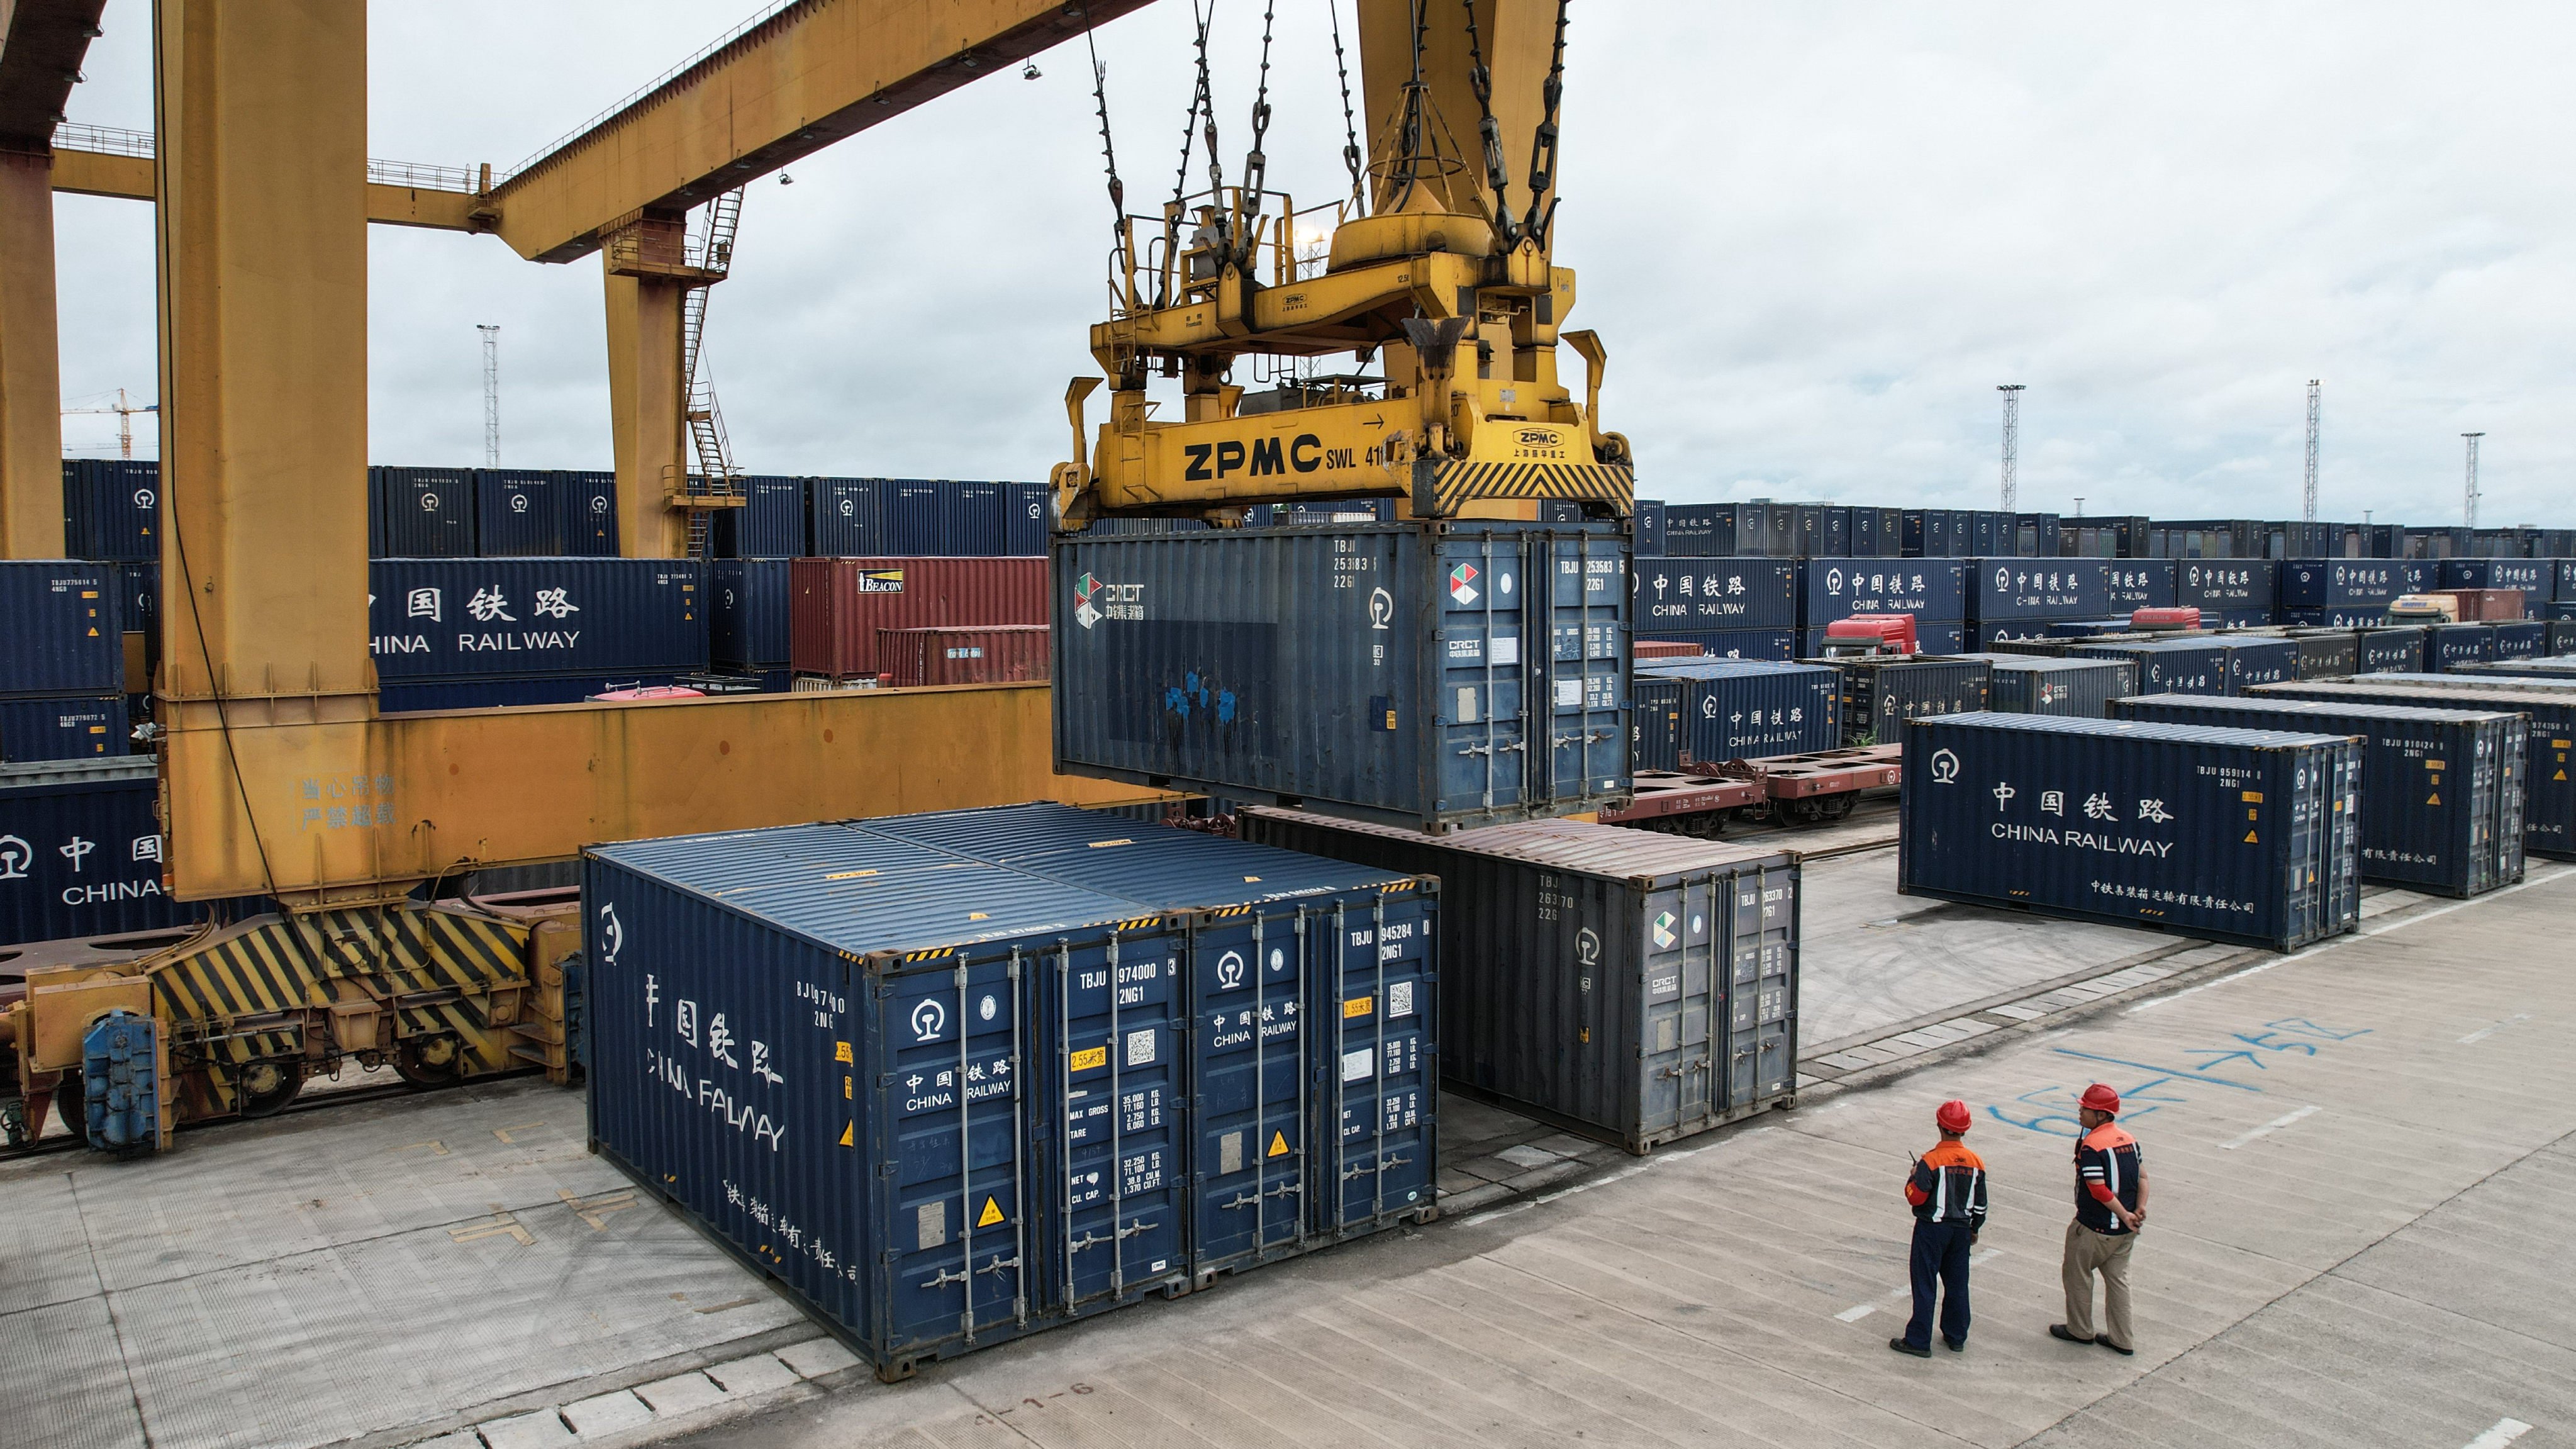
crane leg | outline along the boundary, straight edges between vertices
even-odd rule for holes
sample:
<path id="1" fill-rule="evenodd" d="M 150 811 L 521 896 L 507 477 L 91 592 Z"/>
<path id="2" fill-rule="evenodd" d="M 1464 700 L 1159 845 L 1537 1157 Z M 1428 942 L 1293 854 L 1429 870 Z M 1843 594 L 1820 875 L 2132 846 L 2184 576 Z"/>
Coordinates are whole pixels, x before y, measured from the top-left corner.
<path id="1" fill-rule="evenodd" d="M 60 391 L 50 157 L 0 152 L 0 558 L 60 558 L 65 548 L 62 511 Z"/>
<path id="2" fill-rule="evenodd" d="M 615 257 L 604 248 L 607 328 L 614 451 L 622 555 L 632 558 L 678 558 L 686 553 L 686 519 L 668 500 L 684 491 L 689 470 L 684 443 L 687 381 L 682 371 L 682 311 L 686 288 L 678 282 L 617 272 Z"/>

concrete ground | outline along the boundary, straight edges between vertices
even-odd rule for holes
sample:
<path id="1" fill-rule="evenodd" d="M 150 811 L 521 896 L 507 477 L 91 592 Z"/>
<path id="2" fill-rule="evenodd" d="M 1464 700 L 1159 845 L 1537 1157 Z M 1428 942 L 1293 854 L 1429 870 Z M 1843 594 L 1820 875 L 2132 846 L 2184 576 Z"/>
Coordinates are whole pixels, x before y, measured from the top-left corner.
<path id="1" fill-rule="evenodd" d="M 1823 1001 L 1876 993 L 1849 1014 L 1852 1041 L 2023 989 L 2032 1003 L 1969 1040 L 1905 1032 L 1929 1044 L 1808 1082 L 1800 1106 L 1636 1160 L 1474 1103 L 1444 1102 L 1446 1219 L 938 1366 L 906 1385 L 878 1385 L 793 1310 L 581 1150 L 578 1097 L 521 1082 L 205 1131 L 162 1160 L 37 1159 L 0 1170 L 0 1443 L 55 1445 L 747 1445 L 1347 1445 L 1770 1444 L 2576 1446 L 2576 1254 L 2555 1222 L 2576 1181 L 2575 872 L 2553 866 L 2513 893 L 2465 904 L 2383 893 L 2366 934 L 2286 958 L 1949 907 L 1927 916 L 1889 894 L 1880 852 L 1811 865 L 1806 1000 L 1810 1043 Z M 2137 1250 L 2138 1357 L 2056 1343 L 2058 1244 L 2069 1209 L 2072 1093 L 2097 1078 L 2123 1091 L 2154 1182 L 2150 1225 Z M 1996 1201 L 1976 1270 L 1977 1324 L 1966 1354 L 1918 1362 L 1883 1347 L 1904 1319 L 1902 1174 L 1945 1096 L 1974 1102 Z M 1856 948 L 1868 916 L 1905 921 L 1892 951 Z"/>

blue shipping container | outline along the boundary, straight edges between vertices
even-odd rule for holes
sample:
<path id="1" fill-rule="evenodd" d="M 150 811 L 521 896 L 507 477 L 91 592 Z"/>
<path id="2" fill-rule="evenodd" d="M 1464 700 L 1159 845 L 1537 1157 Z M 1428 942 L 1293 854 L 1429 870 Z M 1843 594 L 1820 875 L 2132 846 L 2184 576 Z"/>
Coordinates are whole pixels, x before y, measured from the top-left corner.
<path id="1" fill-rule="evenodd" d="M 0 698 L 48 699 L 121 693 L 125 689 L 121 599 L 124 583 L 116 564 L 83 561 L 0 560 L 0 639 Z"/>
<path id="2" fill-rule="evenodd" d="M 2299 677 L 2299 647 L 2293 640 L 2272 636 L 2248 637 L 2224 636 L 2211 641 L 2227 652 L 2227 695 L 2240 695 L 2257 686 L 2291 680 Z"/>
<path id="3" fill-rule="evenodd" d="M 2510 558 L 2461 558 L 2440 561 L 2439 588 L 2494 589 L 2514 589 L 2523 591 L 2526 605 L 2551 601 L 2556 571 L 2554 561 Z"/>
<path id="4" fill-rule="evenodd" d="M 548 675 L 610 677 L 703 671 L 709 660 L 703 564 L 695 561 L 552 558 L 469 560 L 378 560 L 370 568 L 370 632 L 379 678 L 386 683 Z"/>
<path id="5" fill-rule="evenodd" d="M 183 903 L 166 894 L 162 885 L 164 846 L 158 816 L 158 768 L 150 757 L 120 757 L 0 766 L 0 946 L 168 928 L 204 920 L 212 906 L 230 920 L 257 911 L 264 903 L 253 900 Z"/>
<path id="6" fill-rule="evenodd" d="M 2106 718 L 2110 701 L 2137 693 L 2138 666 L 2134 661 L 2092 658 L 2052 658 L 1997 654 L 1983 656 L 1991 667 L 1991 709 L 2000 712 Z"/>
<path id="7" fill-rule="evenodd" d="M 1249 799 L 1281 799 L 1331 813 L 1438 830 L 1591 810 L 1627 795 L 1628 542 L 1623 524 L 1432 523 L 1056 538 L 1053 555 L 1054 738 L 1058 771 Z"/>
<path id="8" fill-rule="evenodd" d="M 1665 554 L 1666 505 L 1662 501 L 1639 499 L 1633 503 L 1634 554 L 1637 559 L 1660 557 Z"/>
<path id="9" fill-rule="evenodd" d="M 883 547 L 882 502 L 887 480 L 860 478 L 817 477 L 807 480 L 809 511 L 808 541 L 814 557 L 879 557 L 891 552 Z"/>
<path id="10" fill-rule="evenodd" d="M 368 470 L 371 508 L 370 555 L 376 558 L 469 558 L 476 553 L 476 493 L 473 470 L 405 467 L 372 467 Z"/>
<path id="11" fill-rule="evenodd" d="M 131 753 L 126 696 L 120 693 L 107 696 L 50 700 L 0 699 L 0 763 L 16 764 L 43 761 L 124 756 Z"/>
<path id="12" fill-rule="evenodd" d="M 1669 638 L 1676 631 L 1695 633 L 1729 630 L 1794 628 L 1797 622 L 1795 558 L 1709 558 L 1639 559 L 1633 571 L 1638 637 Z"/>
<path id="13" fill-rule="evenodd" d="M 481 470 L 474 472 L 478 550 L 485 557 L 562 557 L 572 553 L 565 536 L 567 483 L 561 474 L 543 470 Z"/>
<path id="14" fill-rule="evenodd" d="M 618 557 L 621 553 L 615 477 L 613 472 L 569 471 L 559 474 L 559 502 L 564 511 L 562 527 L 566 553 L 579 556 Z"/>
<path id="15" fill-rule="evenodd" d="M 120 624 L 124 633 L 153 632 L 157 626 L 160 565 L 156 563 L 129 563 L 119 565 L 115 572 L 119 593 Z"/>
<path id="16" fill-rule="evenodd" d="M 1707 658 L 1779 661 L 1789 661 L 1800 653 L 1800 634 L 1795 629 L 1708 631 L 1660 631 L 1640 637 L 1697 645 Z"/>
<path id="17" fill-rule="evenodd" d="M 1000 505 L 1004 514 L 1005 553 L 1012 556 L 1042 556 L 1046 555 L 1051 527 L 1051 502 L 1047 484 L 1040 482 L 1006 482 L 1001 485 Z"/>
<path id="18" fill-rule="evenodd" d="M 1010 556 L 1010 525 L 1007 517 L 1005 484 L 987 481 L 964 481 L 946 484 L 944 506 L 948 516 L 945 531 L 946 553 L 962 556 Z"/>
<path id="19" fill-rule="evenodd" d="M 815 825 L 594 847 L 584 854 L 591 1144 L 649 1190 L 668 1198 L 892 1378 L 924 1363 L 1186 1286 L 1184 1152 L 1187 1091 L 1179 1068 L 1188 1036 L 1178 933 L 1133 904 L 846 825 Z"/>
<path id="20" fill-rule="evenodd" d="M 2406 590 L 2407 580 L 2402 566 L 2395 561 L 2374 559 L 2301 559 L 2282 563 L 2278 578 L 2278 601 L 2280 608 L 2384 612 L 2385 606 Z"/>
<path id="21" fill-rule="evenodd" d="M 2385 608 L 2361 608 L 2357 609 L 2287 609 L 2278 611 L 2278 621 L 2285 626 L 2363 629 L 2379 625 L 2386 616 Z"/>
<path id="22" fill-rule="evenodd" d="M 1744 552 L 1761 553 L 1761 511 L 1758 507 L 1708 503 L 1686 504 L 1667 502 L 1664 509 L 1664 555 L 1675 557 L 1724 557 Z M 1740 515 L 1750 515 L 1742 520 L 1753 525 L 1748 529 L 1739 528 Z M 1749 542 L 1750 548 L 1739 547 Z"/>
<path id="23" fill-rule="evenodd" d="M 2394 671 L 2414 672 L 2426 669 L 2425 658 L 2430 630 L 2424 626 L 2387 626 L 2357 630 L 2356 674 L 2370 674 Z"/>
<path id="24" fill-rule="evenodd" d="M 1892 560 L 1866 557 L 1806 559 L 1799 564 L 1799 625 L 1813 630 L 1856 614 L 1909 614 L 1926 621 L 1958 621 L 1966 619 L 1966 561 L 1957 559 Z"/>
<path id="25" fill-rule="evenodd" d="M 2576 689 L 2522 687 L 2540 682 L 2475 675 L 2389 674 L 2338 681 L 2309 681 L 2264 687 L 2255 698 L 2315 699 L 2342 702 L 2366 701 L 2427 708 L 2508 710 L 2527 717 L 2524 823 L 2526 852 L 2562 859 L 2576 859 Z"/>
<path id="26" fill-rule="evenodd" d="M 740 481 L 745 505 L 716 513 L 713 533 L 715 554 L 721 558 L 788 558 L 807 556 L 806 479 L 781 475 L 752 475 Z"/>
<path id="27" fill-rule="evenodd" d="M 2544 653 L 2547 636 L 2547 624 L 2541 620 L 2518 622 L 2502 622 L 2491 625 L 2493 645 L 2493 659 L 2498 660 L 2530 659 Z"/>
<path id="28" fill-rule="evenodd" d="M 1632 681 L 1631 767 L 1633 772 L 1659 771 L 1672 772 L 1680 770 L 1682 683 L 1639 672 Z"/>
<path id="29" fill-rule="evenodd" d="M 1719 659 L 1655 661 L 1637 666 L 1639 674 L 1681 684 L 1681 754 L 1686 766 L 1829 750 L 1842 747 L 1839 670 L 1821 665 Z"/>
<path id="30" fill-rule="evenodd" d="M 2351 929 L 2358 917 L 2356 804 L 2360 746 L 2345 737 L 1985 712 L 1920 721 L 1905 732 L 1899 868 L 1902 893 L 2155 929 L 2287 951 Z"/>
<path id="31" fill-rule="evenodd" d="M 2437 673 L 2464 663 L 2490 661 L 2495 657 L 2494 626 L 2476 623 L 2427 625 L 2429 632 L 2425 652 L 2425 668 Z"/>
<path id="32" fill-rule="evenodd" d="M 2204 613 L 2204 623 L 2216 622 L 2216 616 L 2241 611 L 2268 611 L 2276 607 L 2279 563 L 2262 559 L 2190 559 L 2179 562 L 2175 606 L 2200 608 Z"/>
<path id="33" fill-rule="evenodd" d="M 2576 604 L 2576 559 L 2554 560 L 2552 594 L 2552 600 L 2560 604 Z"/>
<path id="34" fill-rule="evenodd" d="M 2175 606 L 2179 563 L 2169 559 L 2120 559 L 2110 561 L 2106 576 L 2109 611 L 2116 615 L 2125 615 L 2142 608 L 2166 608 Z"/>
<path id="35" fill-rule="evenodd" d="M 955 486 L 938 480 L 882 479 L 878 493 L 878 544 L 869 553 L 886 556 L 944 556 L 959 553 L 955 538 L 959 523 Z"/>
<path id="36" fill-rule="evenodd" d="M 711 661 L 718 666 L 754 672 L 789 668 L 790 654 L 792 588 L 790 578 L 792 559 L 720 559 L 712 564 L 708 609 Z"/>
<path id="37" fill-rule="evenodd" d="M 2137 689 L 2144 694 L 2225 695 L 2228 691 L 2229 652 L 2210 636 L 2197 635 L 2185 638 L 2112 641 L 2075 645 L 2069 657 L 2125 660 L 2138 666 Z"/>
<path id="38" fill-rule="evenodd" d="M 63 465 L 66 553 L 75 558 L 100 561 L 151 562 L 159 559 L 159 463 L 153 460 L 65 459 Z"/>
<path id="39" fill-rule="evenodd" d="M 2362 747 L 2360 871 L 2364 880 L 2453 896 L 2471 896 L 2524 878 L 2525 721 L 2515 713 L 2269 698 L 2219 699 L 2179 696 L 2148 696 L 2121 700 L 2111 708 L 2114 718 L 2359 737 Z"/>
<path id="40" fill-rule="evenodd" d="M 1436 1197 L 1436 985 L 1438 881 L 1045 803 L 865 821 L 866 829 L 1115 898 L 1163 915 L 1179 939 L 1189 1032 L 1186 1054 L 1188 1257 L 1196 1281 L 1429 1215 Z"/>
<path id="41" fill-rule="evenodd" d="M 1969 559 L 1968 618 L 1980 622 L 2058 618 L 2092 618 L 2108 614 L 2108 579 L 2112 561 L 2099 559 L 2033 559 L 1981 556 Z"/>

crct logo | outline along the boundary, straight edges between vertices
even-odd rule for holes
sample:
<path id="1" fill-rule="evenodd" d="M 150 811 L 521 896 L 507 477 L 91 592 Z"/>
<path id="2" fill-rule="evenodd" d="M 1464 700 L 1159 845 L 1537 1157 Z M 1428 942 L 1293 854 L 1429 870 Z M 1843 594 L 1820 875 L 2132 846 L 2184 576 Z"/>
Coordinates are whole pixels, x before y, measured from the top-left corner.
<path id="1" fill-rule="evenodd" d="M 1475 585 L 1475 581 L 1482 576 L 1480 572 L 1473 564 L 1460 563 L 1449 572 L 1448 589 L 1454 601 L 1461 605 L 1471 605 L 1481 597 L 1481 592 Z"/>
<path id="2" fill-rule="evenodd" d="M 1936 784 L 1947 785 L 1954 784 L 1960 772 L 1961 764 L 1957 756 L 1946 747 L 1934 753 L 1930 763 L 1933 780 Z"/>
<path id="3" fill-rule="evenodd" d="M 603 965 L 615 966 L 623 945 L 623 926 L 617 916 L 613 902 L 602 906 L 600 910 L 600 920 L 601 960 Z"/>
<path id="4" fill-rule="evenodd" d="M 944 1007 L 935 998 L 924 998 L 914 1007 L 908 1018 L 917 1042 L 927 1042 L 937 1039 L 946 1026 Z"/>
<path id="5" fill-rule="evenodd" d="M 1094 603 L 1103 585 L 1092 573 L 1085 570 L 1076 581 L 1074 596 L 1076 621 L 1086 630 L 1094 628 L 1103 616 Z"/>
<path id="6" fill-rule="evenodd" d="M 1657 949 L 1669 949 L 1680 939 L 1674 929 L 1677 919 L 1670 911 L 1657 914 L 1651 925 L 1652 938 Z"/>

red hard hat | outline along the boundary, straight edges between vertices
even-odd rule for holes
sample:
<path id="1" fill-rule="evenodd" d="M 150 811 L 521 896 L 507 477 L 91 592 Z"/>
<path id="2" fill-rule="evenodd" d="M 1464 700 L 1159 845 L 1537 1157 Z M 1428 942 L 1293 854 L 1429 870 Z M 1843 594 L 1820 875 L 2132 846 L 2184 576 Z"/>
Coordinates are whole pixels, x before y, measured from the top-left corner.
<path id="1" fill-rule="evenodd" d="M 1943 1132 L 1962 1133 L 1968 1130 L 1971 1124 L 1970 1108 L 1962 1101 L 1952 1100 L 1940 1105 L 1936 1112 L 1936 1124 Z"/>
<path id="2" fill-rule="evenodd" d="M 2107 1114 L 2116 1115 L 2120 1108 L 2120 1100 L 2115 1090 L 2106 1084 L 2096 1083 L 2089 1086 L 2082 1094 L 2080 1101 L 2081 1107 Z"/>

